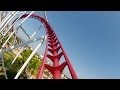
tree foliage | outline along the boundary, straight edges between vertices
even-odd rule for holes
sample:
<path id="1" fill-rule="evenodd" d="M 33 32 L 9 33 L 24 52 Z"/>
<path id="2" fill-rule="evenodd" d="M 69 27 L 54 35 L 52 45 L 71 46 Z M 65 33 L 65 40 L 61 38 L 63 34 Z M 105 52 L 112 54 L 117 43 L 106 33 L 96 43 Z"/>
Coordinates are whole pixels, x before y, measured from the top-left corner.
<path id="1" fill-rule="evenodd" d="M 4 58 L 3 56 L 5 64 L 7 71 L 8 78 L 10 78 L 10 79 L 15 77 L 15 76 L 24 63 L 30 55 L 32 52 L 32 50 L 28 48 L 24 50 L 23 51 L 21 54 L 22 57 L 18 57 L 14 64 L 12 66 L 11 63 L 14 58 L 15 58 L 15 54 L 11 51 L 12 52 L 6 52 L 3 54 Z M 19 78 L 24 79 L 28 78 L 27 77 L 27 73 L 32 74 L 30 75 L 36 76 L 36 75 L 38 71 L 39 66 L 41 65 L 41 61 L 37 55 L 34 55 L 31 60 L 28 64 L 24 71 L 22 73 Z"/>
<path id="2" fill-rule="evenodd" d="M 17 57 L 16 62 L 15 60 L 14 64 L 11 64 L 17 53 L 13 53 L 13 51 L 9 51 L 9 52 L 7 51 L 3 53 L 3 57 L 5 64 L 7 74 L 8 78 L 13 79 L 22 66 L 28 58 L 32 52 L 32 50 L 28 47 L 27 47 L 21 52 L 20 56 L 21 54 L 21 57 Z M 38 71 L 38 69 L 41 64 L 41 62 L 42 62 L 37 54 L 35 54 L 30 61 L 27 66 L 22 73 L 19 78 L 22 79 L 26 79 L 28 77 L 27 73 L 32 74 L 30 75 L 36 76 L 36 75 Z M 5 35 L 7 36 L 3 38 L 0 42 L 0 48 L 1 48 L 3 44 L 7 39 L 9 35 Z M 14 44 L 14 37 L 15 39 L 14 35 L 10 38 L 9 42 L 12 44 Z M 18 45 L 21 41 L 20 39 L 16 37 L 16 38 Z M 8 48 L 10 45 L 11 44 L 7 43 L 5 47 L 7 46 Z M 0 76 L 0 78 L 5 78 L 4 76 Z M 0 37 L 1 39 L 1 34 Z"/>

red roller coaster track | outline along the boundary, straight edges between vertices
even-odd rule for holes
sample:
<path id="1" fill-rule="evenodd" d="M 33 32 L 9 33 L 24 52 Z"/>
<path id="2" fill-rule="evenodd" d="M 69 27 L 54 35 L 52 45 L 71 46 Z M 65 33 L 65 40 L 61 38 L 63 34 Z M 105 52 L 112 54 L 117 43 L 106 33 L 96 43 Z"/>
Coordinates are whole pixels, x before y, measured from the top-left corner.
<path id="1" fill-rule="evenodd" d="M 46 47 L 44 55 L 42 64 L 39 69 L 37 77 L 37 79 L 42 79 L 43 72 L 45 68 L 49 70 L 52 74 L 54 79 L 61 79 L 61 76 L 62 72 L 66 66 L 68 66 L 70 73 L 72 77 L 72 79 L 77 79 L 76 73 L 75 72 L 69 60 L 69 59 L 66 54 L 62 46 L 62 45 L 58 39 L 54 31 L 48 22 L 43 18 L 37 15 L 33 14 L 29 17 L 32 18 L 39 20 L 44 25 L 47 37 L 46 43 Z M 46 63 L 47 58 L 48 58 L 53 62 L 53 66 L 51 66 L 47 64 Z M 63 55 L 65 60 L 62 64 L 59 64 L 60 59 Z M 28 16 L 28 14 L 24 14 L 20 19 L 24 18 Z M 48 53 L 49 52 L 53 55 L 49 55 Z M 62 52 L 58 53 L 60 49 L 62 50 L 60 51 Z"/>

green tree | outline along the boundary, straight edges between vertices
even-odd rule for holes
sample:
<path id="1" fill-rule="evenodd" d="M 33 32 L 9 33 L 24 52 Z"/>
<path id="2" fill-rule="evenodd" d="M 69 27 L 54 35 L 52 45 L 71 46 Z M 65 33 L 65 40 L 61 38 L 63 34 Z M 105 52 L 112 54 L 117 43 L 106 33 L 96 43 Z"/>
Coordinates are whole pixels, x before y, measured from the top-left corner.
<path id="1" fill-rule="evenodd" d="M 5 65 L 7 69 L 7 72 L 8 78 L 12 79 L 13 78 L 14 78 L 17 73 L 27 59 L 30 55 L 32 52 L 32 50 L 28 48 L 26 48 L 26 49 L 22 51 L 21 56 L 23 57 L 18 57 L 14 64 L 12 66 L 11 63 L 14 58 L 15 58 L 15 54 L 11 51 L 12 52 L 6 52 L 3 54 L 4 58 L 3 56 L 5 63 Z M 19 78 L 22 79 L 26 79 L 27 77 L 27 73 L 32 74 L 30 75 L 36 76 L 38 71 L 39 67 L 40 66 L 42 61 L 39 59 L 38 55 L 35 54 L 32 58 L 30 62 L 28 64 L 24 71 L 22 73 Z"/>
<path id="2" fill-rule="evenodd" d="M 17 57 L 16 62 L 15 60 L 14 64 L 11 65 L 12 62 L 16 55 L 16 54 L 13 53 L 13 51 L 9 51 L 8 53 L 8 51 L 3 53 L 3 57 L 5 64 L 6 69 L 7 71 L 6 70 L 8 77 L 8 78 L 13 79 L 19 70 L 30 55 L 32 52 L 32 50 L 28 47 L 26 47 L 21 53 L 21 57 Z M 27 73 L 29 73 L 34 76 L 36 76 L 36 75 L 38 71 L 39 66 L 40 66 L 42 61 L 40 60 L 38 55 L 36 53 L 32 58 L 30 62 L 29 62 L 27 66 L 20 76 L 19 78 L 22 79 L 26 79 L 27 77 Z M 7 39 L 9 35 L 7 33 L 6 37 L 5 37 L 1 40 L 0 41 L 0 48 L 1 48 L 3 44 Z M 10 38 L 9 42 L 12 44 L 14 43 L 14 35 Z M 20 39 L 16 37 L 16 38 L 18 45 L 21 41 Z M 0 77 L 1 80 L 1 78 L 5 78 L 2 74 Z M 9 43 L 8 42 L 6 46 L 10 47 L 9 46 Z M 1 34 L 0 37 L 1 39 Z"/>

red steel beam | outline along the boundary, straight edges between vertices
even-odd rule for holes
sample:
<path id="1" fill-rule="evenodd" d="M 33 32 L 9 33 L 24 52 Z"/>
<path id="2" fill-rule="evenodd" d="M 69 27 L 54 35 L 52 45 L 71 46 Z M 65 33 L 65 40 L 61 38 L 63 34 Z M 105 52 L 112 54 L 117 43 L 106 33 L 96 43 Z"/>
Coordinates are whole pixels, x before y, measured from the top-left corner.
<path id="1" fill-rule="evenodd" d="M 72 79 L 77 79 L 77 76 L 72 66 L 68 57 L 67 56 L 67 55 L 64 50 L 61 43 L 60 42 L 57 37 L 57 36 L 54 31 L 50 25 L 43 17 L 33 14 L 28 18 L 33 18 L 39 20 L 44 25 L 47 37 L 46 43 L 46 47 L 43 59 L 42 62 L 43 60 L 42 64 L 39 68 L 38 75 L 37 74 L 37 79 L 42 79 L 43 72 L 45 68 L 49 70 L 52 74 L 54 79 L 61 79 L 61 75 L 65 67 L 68 66 L 70 73 L 72 77 Z M 47 64 L 46 63 L 47 58 L 48 58 L 53 62 L 53 66 L 51 66 Z M 60 58 L 63 56 L 64 56 L 65 62 L 63 62 L 60 66 L 59 60 L 60 62 Z M 28 16 L 28 14 L 24 14 L 20 19 L 22 19 Z M 48 52 L 51 52 L 52 55 L 49 55 Z M 60 49 L 62 50 L 60 51 L 62 52 L 58 53 Z"/>

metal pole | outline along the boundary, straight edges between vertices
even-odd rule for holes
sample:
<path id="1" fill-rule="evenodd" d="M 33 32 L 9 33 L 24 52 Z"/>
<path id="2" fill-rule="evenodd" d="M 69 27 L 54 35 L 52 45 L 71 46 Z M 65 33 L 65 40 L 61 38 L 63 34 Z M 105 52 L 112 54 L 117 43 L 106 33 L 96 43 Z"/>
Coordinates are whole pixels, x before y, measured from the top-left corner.
<path id="1" fill-rule="evenodd" d="M 26 46 L 23 46 L 20 51 L 19 51 L 14 59 L 11 64 L 13 64 L 17 58 L 24 48 Z M 26 35 L 30 38 L 31 38 L 42 28 L 43 24 L 29 37 L 28 35 Z"/>
<path id="2" fill-rule="evenodd" d="M 1 16 L 3 20 L 8 16 L 10 15 L 12 11 L 8 12 L 10 11 L 2 11 Z"/>
<path id="3" fill-rule="evenodd" d="M 7 78 L 6 69 L 4 64 L 4 60 L 2 54 L 3 53 L 6 51 L 10 51 L 14 49 L 28 44 L 36 41 L 41 40 L 41 45 L 44 41 L 44 39 L 42 35 L 40 38 L 33 39 L 21 44 L 13 46 L 10 48 L 6 48 L 8 49 L 4 48 L 4 50 L 2 47 L 1 51 L 0 56 L 2 60 L 2 64 L 5 76 L 6 79 L 9 79 Z M 39 47 L 40 47 L 40 46 L 39 45 Z"/>
<path id="4" fill-rule="evenodd" d="M 43 39 L 36 47 L 32 53 L 28 58 L 21 68 L 20 69 L 18 73 L 17 74 L 14 79 L 17 79 L 20 75 L 29 62 L 36 52 L 43 43 L 44 41 Z"/>
<path id="5" fill-rule="evenodd" d="M 20 12 L 18 11 L 5 23 L 5 24 L 1 29 L 0 33 L 2 30 L 3 32 L 3 30 L 12 19 Z"/>
<path id="6" fill-rule="evenodd" d="M 12 16 L 16 13 L 16 11 L 12 11 L 14 12 L 10 12 L 12 13 L 7 17 L 5 19 L 1 24 L 0 26 L 0 30 L 1 30 L 1 29 L 4 25 L 10 18 Z M 0 31 L 0 32 L 1 32 L 2 31 Z"/>
<path id="7" fill-rule="evenodd" d="M 7 33 L 3 34 L 2 40 L 3 38 L 14 25 L 26 12 L 26 11 L 18 18 L 17 19 L 9 28 L 6 32 Z"/>
<path id="8" fill-rule="evenodd" d="M 17 11 L 12 11 L 14 12 L 10 12 L 4 19 L 1 23 L 0 28 L 0 30 L 5 23 L 11 16 L 11 14 L 13 14 Z"/>
<path id="9" fill-rule="evenodd" d="M 21 25 L 20 27 L 25 34 L 26 34 L 29 39 L 30 39 L 30 37 Z"/>
<path id="10" fill-rule="evenodd" d="M 26 46 L 23 46 L 17 54 L 13 61 L 12 61 L 11 65 L 15 62 L 17 58 L 20 54 L 24 48 Z"/>
<path id="11" fill-rule="evenodd" d="M 17 58 L 25 47 L 24 45 L 17 54 L 15 58 L 14 59 L 11 64 L 13 64 L 16 60 Z M 30 39 L 34 37 L 37 32 L 41 29 L 42 25 L 33 33 L 34 34 L 30 36 Z"/>
<path id="12" fill-rule="evenodd" d="M 43 24 L 29 37 L 31 38 L 42 28 Z"/>
<path id="13" fill-rule="evenodd" d="M 25 21 L 36 11 L 32 11 L 21 23 L 18 25 L 21 26 L 24 22 Z"/>
<path id="14" fill-rule="evenodd" d="M 30 43 L 35 42 L 39 40 L 43 40 L 43 36 L 42 36 L 38 38 L 37 38 L 27 41 L 26 41 L 23 43 L 13 46 L 9 48 L 2 48 L 0 49 L 1 53 L 5 52 L 6 51 L 10 51 L 16 48 L 24 46 L 29 44 Z"/>
<path id="15" fill-rule="evenodd" d="M 33 10 L 25 19 L 21 22 L 17 28 L 18 28 L 30 17 L 34 12 Z M 6 41 L 2 46 L 3 48 L 5 46 L 8 41 L 15 32 L 15 29 L 11 34 Z M 1 52 L 1 51 L 0 50 L 0 52 Z"/>

